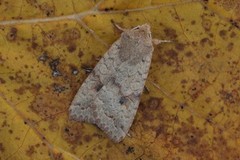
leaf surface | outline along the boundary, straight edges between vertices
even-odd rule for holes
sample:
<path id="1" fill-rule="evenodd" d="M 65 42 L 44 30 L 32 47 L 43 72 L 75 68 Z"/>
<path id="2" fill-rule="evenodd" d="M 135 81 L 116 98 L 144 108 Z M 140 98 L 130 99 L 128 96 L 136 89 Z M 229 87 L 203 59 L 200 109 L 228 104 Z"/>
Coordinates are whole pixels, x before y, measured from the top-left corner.
<path id="1" fill-rule="evenodd" d="M 240 159 L 240 123 L 239 68 L 240 34 L 238 25 L 239 15 L 237 8 L 239 1 L 221 1 L 159 0 L 97 0 L 68 0 L 24 0 L 20 1 L 8 0 L 0 0 L 0 134 L 0 159 L 27 159 L 104 159 L 129 160 L 200 159 Z M 118 39 L 121 33 L 114 25 L 114 23 L 124 28 L 129 28 L 146 23 L 150 24 L 152 32 L 154 38 L 173 41 L 155 46 L 151 67 L 137 114 L 128 136 L 119 144 L 114 143 L 107 138 L 105 134 L 94 125 L 70 121 L 68 117 L 68 109 L 75 94 L 87 76 L 114 41 Z"/>

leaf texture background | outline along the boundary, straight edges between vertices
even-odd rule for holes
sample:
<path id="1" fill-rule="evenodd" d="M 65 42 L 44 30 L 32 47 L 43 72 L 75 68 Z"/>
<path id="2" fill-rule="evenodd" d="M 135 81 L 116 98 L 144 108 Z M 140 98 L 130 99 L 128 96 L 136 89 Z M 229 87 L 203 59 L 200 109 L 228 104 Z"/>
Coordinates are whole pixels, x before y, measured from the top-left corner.
<path id="1" fill-rule="evenodd" d="M 240 84 L 240 53 L 239 9 L 240 3 L 236 0 L 220 1 L 216 0 L 202 1 L 178 0 L 65 0 L 0 0 L 0 160 L 42 159 L 75 160 L 79 159 L 154 160 L 185 159 L 208 160 L 240 160 Z M 141 98 L 141 103 L 128 137 L 118 144 L 111 142 L 101 130 L 91 124 L 68 121 L 68 108 L 76 92 L 91 70 L 115 40 L 119 38 L 121 32 L 114 26 L 114 22 L 124 28 L 129 28 L 146 23 L 150 24 L 153 37 L 158 39 L 171 40 L 171 43 L 166 43 L 155 46 L 150 72 L 146 84 L 146 89 Z"/>

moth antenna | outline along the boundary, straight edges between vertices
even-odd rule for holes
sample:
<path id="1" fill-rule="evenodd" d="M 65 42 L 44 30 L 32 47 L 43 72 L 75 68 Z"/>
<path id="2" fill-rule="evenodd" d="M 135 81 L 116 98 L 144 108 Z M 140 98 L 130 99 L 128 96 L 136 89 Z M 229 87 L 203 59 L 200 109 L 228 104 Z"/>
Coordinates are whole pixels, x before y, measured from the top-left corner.
<path id="1" fill-rule="evenodd" d="M 113 25 L 118 29 L 123 32 L 126 31 L 128 30 L 121 27 L 117 24 L 114 22 L 113 21 Z"/>

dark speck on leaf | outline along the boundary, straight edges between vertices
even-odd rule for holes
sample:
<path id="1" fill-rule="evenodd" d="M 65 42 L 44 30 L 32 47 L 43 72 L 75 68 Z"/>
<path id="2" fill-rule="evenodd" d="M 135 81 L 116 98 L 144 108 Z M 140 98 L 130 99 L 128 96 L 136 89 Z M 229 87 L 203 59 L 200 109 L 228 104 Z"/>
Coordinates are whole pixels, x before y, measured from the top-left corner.
<path id="1" fill-rule="evenodd" d="M 131 146 L 130 145 L 126 151 L 126 154 L 129 154 L 134 152 L 134 147 Z"/>
<path id="2" fill-rule="evenodd" d="M 61 72 L 58 70 L 53 70 L 52 75 L 54 77 L 62 76 Z"/>
<path id="3" fill-rule="evenodd" d="M 59 58 L 52 60 L 49 64 L 49 65 L 52 70 L 56 70 L 57 66 L 60 62 L 59 63 Z"/>
<path id="4" fill-rule="evenodd" d="M 62 86 L 58 84 L 53 84 L 53 88 L 54 92 L 60 93 L 66 90 L 66 87 L 64 86 Z"/>
<path id="5" fill-rule="evenodd" d="M 69 132 L 69 129 L 67 128 L 64 129 L 65 132 Z"/>
<path id="6" fill-rule="evenodd" d="M 49 61 L 49 65 L 52 71 L 52 76 L 55 77 L 62 76 L 61 72 L 57 69 L 57 66 L 60 64 L 59 59 L 58 57 L 57 59 L 55 59 L 50 62 Z"/>
<path id="7" fill-rule="evenodd" d="M 49 57 L 48 58 L 47 52 L 44 52 L 43 54 L 38 57 L 38 61 L 46 62 Z"/>
<path id="8" fill-rule="evenodd" d="M 77 69 L 73 69 L 72 72 L 73 75 L 77 75 L 79 72 Z"/>
<path id="9" fill-rule="evenodd" d="M 13 29 L 12 27 L 7 35 L 7 40 L 12 41 L 14 41 L 15 40 L 17 36 L 17 32 L 18 30 L 17 29 L 13 27 Z"/>

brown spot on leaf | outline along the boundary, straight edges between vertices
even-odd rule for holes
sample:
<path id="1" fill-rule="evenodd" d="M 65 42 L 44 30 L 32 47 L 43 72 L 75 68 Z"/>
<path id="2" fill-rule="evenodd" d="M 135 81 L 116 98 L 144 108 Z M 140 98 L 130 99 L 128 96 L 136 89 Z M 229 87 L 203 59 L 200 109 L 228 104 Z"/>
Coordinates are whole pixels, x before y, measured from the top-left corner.
<path id="1" fill-rule="evenodd" d="M 53 153 L 53 159 L 56 160 L 64 160 L 63 154 L 61 153 Z"/>
<path id="2" fill-rule="evenodd" d="M 31 104 L 30 108 L 37 114 L 41 117 L 46 120 L 50 120 L 54 119 L 61 113 L 65 112 L 66 108 L 69 104 L 67 103 L 70 101 L 66 98 L 69 98 L 69 96 L 63 96 L 63 98 L 59 98 L 59 96 L 50 92 L 49 93 L 43 94 L 38 94 L 35 98 L 33 102 Z M 52 98 L 49 98 L 50 97 Z"/>
<path id="3" fill-rule="evenodd" d="M 213 45 L 213 41 L 212 41 L 208 38 L 203 38 L 202 40 L 201 38 L 200 45 L 203 47 L 207 44 L 211 46 Z"/>
<path id="4" fill-rule="evenodd" d="M 6 81 L 2 78 L 0 76 L 0 84 L 4 84 Z"/>
<path id="5" fill-rule="evenodd" d="M 129 146 L 126 151 L 126 154 L 134 153 L 134 147 L 130 146 Z"/>
<path id="6" fill-rule="evenodd" d="M 181 84 L 186 84 L 188 81 L 186 79 L 182 79 L 181 82 Z"/>
<path id="7" fill-rule="evenodd" d="M 173 145 L 179 148 L 184 150 L 188 153 L 194 155 L 192 156 L 197 157 L 201 159 L 210 159 L 212 152 L 212 151 L 208 149 L 211 148 L 210 144 L 206 141 L 204 139 L 204 135 L 206 134 L 206 130 L 204 129 L 200 129 L 196 127 L 195 127 L 191 124 L 182 123 L 182 126 L 176 130 L 176 134 L 171 141 Z"/>
<path id="8" fill-rule="evenodd" d="M 183 144 L 182 140 L 178 137 L 172 137 L 172 139 L 170 141 L 173 145 L 179 147 L 179 149 L 182 144 L 183 146 Z"/>
<path id="9" fill-rule="evenodd" d="M 93 138 L 89 135 L 86 135 L 85 134 L 84 139 L 86 142 L 90 142 L 92 139 Z"/>
<path id="10" fill-rule="evenodd" d="M 229 105 L 227 106 L 238 105 L 240 101 L 240 99 L 239 94 L 237 90 L 233 90 L 229 92 L 230 91 L 221 90 L 220 93 L 221 97 L 224 102 L 224 104 Z"/>
<path id="11" fill-rule="evenodd" d="M 198 144 L 199 143 L 199 139 L 195 136 L 194 135 L 190 135 L 187 140 L 187 144 L 189 145 L 193 145 L 191 146 Z"/>
<path id="12" fill-rule="evenodd" d="M 148 121 L 152 122 L 155 118 L 155 116 L 153 116 L 153 114 L 149 112 L 147 112 L 143 114 L 143 119 L 144 121 Z"/>
<path id="13" fill-rule="evenodd" d="M 170 49 L 172 50 L 169 50 L 165 52 L 167 57 L 168 57 L 175 60 L 178 58 L 178 53 L 174 50 Z"/>
<path id="14" fill-rule="evenodd" d="M 79 49 L 78 56 L 80 58 L 85 54 Z"/>
<path id="15" fill-rule="evenodd" d="M 29 68 L 28 65 L 27 66 L 25 63 L 24 68 L 28 69 Z"/>
<path id="16" fill-rule="evenodd" d="M 165 30 L 164 28 L 165 35 L 170 39 L 176 39 L 177 35 L 175 30 L 170 28 L 166 28 Z"/>
<path id="17" fill-rule="evenodd" d="M 20 142 L 21 138 L 19 137 L 15 137 L 15 140 L 19 140 Z"/>
<path id="18" fill-rule="evenodd" d="M 173 69 L 172 73 L 176 73 L 180 71 L 181 69 L 179 66 L 178 54 L 175 50 L 172 49 L 168 50 L 164 52 L 165 54 L 165 58 L 162 59 L 164 60 L 163 63 L 165 63 L 170 66 L 175 66 L 175 69 Z"/>
<path id="19" fill-rule="evenodd" d="M 81 123 L 74 123 L 66 125 L 63 131 L 63 134 L 62 135 L 65 140 L 69 143 L 74 144 L 79 144 L 83 143 L 81 141 L 81 139 L 83 135 L 83 131 L 82 131 L 84 127 Z"/>
<path id="20" fill-rule="evenodd" d="M 163 99 L 159 98 L 151 98 L 151 100 L 148 100 L 146 104 L 140 103 L 139 110 L 140 114 L 142 115 L 141 119 L 143 120 L 141 121 L 147 122 L 145 123 L 151 122 L 155 120 L 168 121 L 168 119 L 171 119 L 171 121 L 173 120 L 169 117 L 169 113 L 165 111 L 164 106 L 162 104 Z M 155 128 L 150 128 L 153 129 L 154 131 L 158 130 Z M 149 128 L 147 123 L 145 126 L 148 128 Z"/>
<path id="21" fill-rule="evenodd" d="M 219 34 L 222 39 L 226 39 L 227 33 L 227 31 L 225 30 L 221 30 L 219 33 Z"/>
<path id="22" fill-rule="evenodd" d="M 31 156 L 35 153 L 36 153 L 34 146 L 31 145 L 27 147 L 29 148 L 26 150 L 26 155 L 30 157 Z"/>
<path id="23" fill-rule="evenodd" d="M 4 63 L 5 61 L 5 60 L 2 56 L 0 51 L 0 65 Z"/>
<path id="24" fill-rule="evenodd" d="M 158 58 L 159 63 L 164 64 L 165 64 L 167 60 L 165 56 L 161 55 L 159 55 Z M 153 58 L 153 60 L 154 60 L 154 59 Z"/>
<path id="25" fill-rule="evenodd" d="M 5 149 L 2 143 L 0 143 L 0 153 L 3 153 Z"/>
<path id="26" fill-rule="evenodd" d="M 232 19 L 231 18 L 229 22 L 232 24 L 232 25 L 238 29 L 240 29 L 240 23 L 239 25 L 238 21 Z M 236 7 L 238 8 L 234 8 L 238 10 L 240 9 L 240 8 Z"/>
<path id="27" fill-rule="evenodd" d="M 212 23 L 209 19 L 203 19 L 202 21 L 202 25 L 205 30 L 208 31 L 211 29 Z"/>
<path id="28" fill-rule="evenodd" d="M 163 99 L 159 98 L 151 97 L 148 102 L 149 105 L 149 109 L 154 110 L 160 109 L 159 108 L 161 103 Z"/>
<path id="29" fill-rule="evenodd" d="M 47 17 L 54 16 L 55 14 L 55 7 L 53 6 L 51 6 L 47 3 L 45 2 L 41 4 L 40 7 L 40 8 L 44 13 Z"/>
<path id="30" fill-rule="evenodd" d="M 106 148 L 111 148 L 113 145 L 109 140 L 106 145 Z M 98 146 L 101 147 L 102 149 L 102 146 Z"/>
<path id="31" fill-rule="evenodd" d="M 231 32 L 230 37 L 232 38 L 236 37 L 236 33 L 235 32 Z"/>
<path id="32" fill-rule="evenodd" d="M 210 54 L 206 54 L 206 58 L 209 58 L 207 59 L 211 58 L 211 55 Z"/>
<path id="33" fill-rule="evenodd" d="M 23 95 L 25 93 L 26 89 L 25 87 L 21 87 L 17 89 L 14 89 L 14 92 L 20 95 Z"/>
<path id="34" fill-rule="evenodd" d="M 234 44 L 235 43 L 230 42 L 227 47 L 227 50 L 230 52 L 233 50 Z"/>
<path id="35" fill-rule="evenodd" d="M 190 51 L 189 51 L 184 54 L 188 57 L 192 57 L 193 53 Z"/>
<path id="36" fill-rule="evenodd" d="M 156 138 L 157 137 L 162 134 L 164 135 L 165 134 L 168 127 L 167 126 L 163 124 L 159 124 L 155 130 L 156 134 Z"/>
<path id="37" fill-rule="evenodd" d="M 8 130 L 11 135 L 13 132 L 13 130 L 9 129 L 11 130 Z"/>
<path id="38" fill-rule="evenodd" d="M 186 120 L 191 124 L 195 123 L 194 122 L 194 117 L 192 115 Z"/>
<path id="39" fill-rule="evenodd" d="M 26 93 L 28 91 L 29 91 L 34 94 L 38 92 L 40 90 L 41 86 L 38 82 L 37 84 L 32 84 L 29 86 L 22 86 L 16 89 L 14 89 L 14 92 L 20 95 L 22 95 Z"/>
<path id="40" fill-rule="evenodd" d="M 194 21 L 193 19 L 191 22 L 191 25 L 195 25 L 196 23 L 195 19 Z"/>
<path id="41" fill-rule="evenodd" d="M 190 87 L 188 91 L 188 93 L 191 97 L 193 101 L 197 99 L 198 98 L 200 94 L 202 94 L 205 89 L 209 86 L 209 84 L 206 80 L 202 79 L 198 81 L 196 81 L 194 80 L 192 85 Z"/>
<path id="42" fill-rule="evenodd" d="M 69 46 L 67 48 L 70 53 L 74 52 L 76 49 L 76 44 L 72 43 L 73 44 L 69 44 Z"/>
<path id="43" fill-rule="evenodd" d="M 111 8 L 105 8 L 101 10 L 103 10 L 107 12 L 115 9 L 112 8 L 114 7 L 109 7 Z"/>
<path id="44" fill-rule="evenodd" d="M 17 30 L 18 32 L 17 28 L 13 27 L 12 27 L 8 33 L 6 38 L 7 38 L 8 41 L 14 41 L 16 39 L 17 35 Z"/>
<path id="45" fill-rule="evenodd" d="M 14 80 L 16 78 L 13 76 L 9 76 L 10 81 L 11 80 Z"/>
<path id="46" fill-rule="evenodd" d="M 57 32 L 55 30 L 51 30 L 47 32 L 43 32 L 42 35 L 43 33 L 43 41 L 44 45 L 51 45 L 57 42 L 58 41 Z"/>
<path id="47" fill-rule="evenodd" d="M 71 42 L 71 41 L 79 39 L 81 35 L 79 29 L 77 28 L 72 28 L 65 30 L 63 33 L 63 39 L 66 44 L 70 44 L 68 43 Z"/>
<path id="48" fill-rule="evenodd" d="M 185 46 L 183 43 L 177 43 L 175 47 L 177 50 L 182 51 L 184 50 Z"/>
<path id="49" fill-rule="evenodd" d="M 39 45 L 35 42 L 32 42 L 32 46 L 31 44 L 32 49 L 34 49 L 35 50 L 38 46 Z"/>
<path id="50" fill-rule="evenodd" d="M 8 125 L 6 120 L 5 119 L 2 123 L 1 127 L 8 127 L 9 125 L 9 123 Z"/>
<path id="51" fill-rule="evenodd" d="M 230 1 L 226 0 L 224 1 L 216 1 L 218 5 L 219 5 L 225 9 L 226 10 L 228 11 L 239 8 L 235 5 L 239 2 L 237 1 Z"/>
<path id="52" fill-rule="evenodd" d="M 207 97 L 205 100 L 206 103 L 210 103 L 212 101 L 211 97 Z"/>
<path id="53" fill-rule="evenodd" d="M 57 122 L 52 122 L 49 126 L 49 130 L 53 132 L 54 132 L 58 131 L 60 127 Z"/>
<path id="54" fill-rule="evenodd" d="M 38 6 L 37 0 L 26 0 L 26 2 L 33 6 L 37 8 Z"/>

